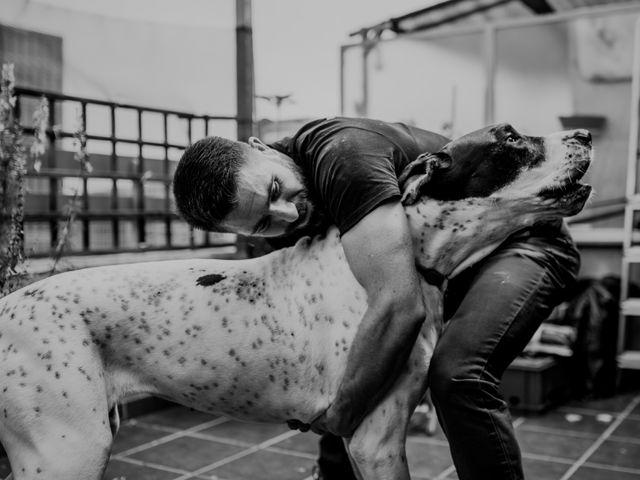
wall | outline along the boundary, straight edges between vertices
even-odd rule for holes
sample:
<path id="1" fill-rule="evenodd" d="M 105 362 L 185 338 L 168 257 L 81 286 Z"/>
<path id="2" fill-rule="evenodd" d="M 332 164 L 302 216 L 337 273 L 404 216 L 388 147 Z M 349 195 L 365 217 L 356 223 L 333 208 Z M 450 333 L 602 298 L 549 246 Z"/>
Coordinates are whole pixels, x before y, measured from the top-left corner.
<path id="1" fill-rule="evenodd" d="M 235 115 L 236 106 L 235 65 L 235 28 L 233 15 L 228 17 L 227 28 L 163 24 L 140 21 L 131 21 L 87 13 L 21 0 L 2 0 L 0 23 L 61 37 L 63 46 L 63 93 L 188 112 L 224 115 Z M 66 113 L 64 123 L 72 129 L 76 116 L 72 113 Z M 220 135 L 235 135 L 235 127 L 221 126 Z M 20 72 L 16 72 L 19 84 Z"/>
<path id="2" fill-rule="evenodd" d="M 349 80 L 345 102 L 347 115 L 365 115 L 386 120 L 401 121 L 449 135 L 458 135 L 482 127 L 485 84 L 483 69 L 482 35 L 477 33 L 436 38 L 426 41 L 419 36 L 401 37 L 393 41 L 379 43 L 369 54 L 368 65 L 369 92 L 366 110 L 357 108 L 362 101 L 361 74 L 356 82 Z M 349 60 L 354 62 L 360 53 L 349 52 Z M 358 75 L 357 70 L 350 68 L 353 74 Z"/>
<path id="3" fill-rule="evenodd" d="M 594 146 L 596 156 L 586 178 L 596 189 L 595 202 L 624 198 L 629 134 L 629 105 L 631 90 L 629 71 L 632 60 L 630 50 L 623 45 L 612 49 L 610 56 L 619 51 L 623 52 L 619 59 L 621 74 L 610 81 L 592 74 L 600 52 L 592 51 L 584 52 L 586 39 L 580 34 L 582 23 L 596 21 L 585 18 L 546 24 L 497 29 L 496 40 L 495 122 L 510 121 L 525 132 L 538 134 L 563 129 L 558 117 L 585 114 L 605 117 L 605 127 L 601 130 L 594 130 Z M 627 14 L 608 14 L 597 19 L 600 26 L 612 23 L 620 43 L 631 40 L 636 15 Z M 597 227 L 622 227 L 624 218 L 620 215 L 594 222 Z M 590 59 L 587 66 L 584 58 Z"/>
<path id="4" fill-rule="evenodd" d="M 599 202 L 622 201 L 625 191 L 629 131 L 630 83 L 629 73 L 633 52 L 629 45 L 634 24 L 640 13 L 640 7 L 616 13 L 591 10 L 593 16 L 546 16 L 541 24 L 524 21 L 505 22 L 474 33 L 472 28 L 452 28 L 446 33 L 409 34 L 381 42 L 369 55 L 367 115 L 402 121 L 455 136 L 485 125 L 485 117 L 493 118 L 492 123 L 508 122 L 524 133 L 540 135 L 564 129 L 559 117 L 586 114 L 606 117 L 605 128 L 594 132 L 595 160 L 586 178 L 594 187 L 594 199 L 587 214 L 621 210 L 617 207 L 598 207 Z M 584 255 L 582 275 L 595 276 L 620 272 L 623 217 L 621 213 L 589 222 L 593 233 L 584 228 L 579 236 Z M 344 73 L 345 91 L 343 101 L 346 114 L 358 114 L 359 102 L 363 104 L 361 54 L 360 46 L 346 47 Z M 491 111 L 485 113 L 486 80 L 493 78 Z M 495 51 L 490 50 L 484 33 L 495 31 Z M 606 240 L 601 240 L 599 229 L 605 229 Z"/>

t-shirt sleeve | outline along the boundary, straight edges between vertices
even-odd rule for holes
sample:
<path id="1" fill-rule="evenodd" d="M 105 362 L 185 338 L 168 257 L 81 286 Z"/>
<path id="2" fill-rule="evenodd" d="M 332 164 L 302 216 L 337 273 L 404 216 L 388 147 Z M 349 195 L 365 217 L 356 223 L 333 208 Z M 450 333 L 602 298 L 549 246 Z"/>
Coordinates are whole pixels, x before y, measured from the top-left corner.
<path id="1" fill-rule="evenodd" d="M 324 205 L 329 216 L 337 226 L 342 236 L 373 210 L 384 203 L 401 197 L 392 159 L 393 153 L 388 144 L 380 141 L 372 135 L 371 141 L 352 143 L 347 136 L 338 140 L 338 146 L 334 145 L 321 153 L 314 162 L 312 175 L 319 199 Z"/>

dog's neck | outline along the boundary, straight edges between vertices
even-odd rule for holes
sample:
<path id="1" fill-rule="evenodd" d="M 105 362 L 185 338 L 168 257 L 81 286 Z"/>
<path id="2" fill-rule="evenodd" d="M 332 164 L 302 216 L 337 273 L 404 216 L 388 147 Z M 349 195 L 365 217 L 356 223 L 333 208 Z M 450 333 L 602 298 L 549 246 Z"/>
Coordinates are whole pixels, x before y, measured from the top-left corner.
<path id="1" fill-rule="evenodd" d="M 537 222 L 546 218 L 559 218 L 563 213 L 555 202 L 545 202 L 538 198 L 508 198 L 491 196 L 493 197 L 467 199 L 455 201 L 439 201 L 424 197 L 416 204 L 404 207 L 411 229 L 417 266 L 422 269 L 432 269 L 449 278 L 485 257 L 510 235 Z M 280 257 L 276 264 L 286 268 L 296 268 L 300 261 L 314 259 L 322 264 L 337 254 L 340 259 L 344 261 L 344 253 L 340 244 L 339 232 L 336 227 L 331 227 L 325 235 L 313 238 L 303 237 L 292 247 L 271 253 Z"/>
<path id="2" fill-rule="evenodd" d="M 554 204 L 533 198 L 517 198 L 510 199 L 497 197 L 475 198 L 456 201 L 439 201 L 424 197 L 416 204 L 405 208 L 413 236 L 415 256 L 421 268 L 434 269 L 446 277 L 451 277 L 485 257 L 510 235 L 545 218 L 557 218 L 561 215 Z"/>

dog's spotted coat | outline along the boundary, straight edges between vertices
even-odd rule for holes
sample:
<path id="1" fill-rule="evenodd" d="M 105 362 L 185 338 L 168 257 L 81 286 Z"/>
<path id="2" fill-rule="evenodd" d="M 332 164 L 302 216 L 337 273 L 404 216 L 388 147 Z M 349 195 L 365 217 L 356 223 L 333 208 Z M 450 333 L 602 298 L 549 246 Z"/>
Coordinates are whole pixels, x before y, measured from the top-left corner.
<path id="1" fill-rule="evenodd" d="M 197 260 L 160 262 L 93 268 L 60 274 L 24 288 L 0 300 L 0 440 L 8 452 L 15 479 L 100 479 L 118 423 L 116 403 L 127 394 L 147 392 L 205 412 L 214 412 L 252 421 L 281 422 L 293 419 L 308 423 L 331 403 L 344 371 L 347 354 L 366 306 L 366 294 L 350 272 L 335 228 L 323 238 L 301 240 L 295 246 L 252 260 Z M 511 233 L 544 217 L 576 214 L 588 198 L 588 186 L 561 196 L 539 197 L 540 191 L 570 183 L 580 177 L 589 162 L 591 149 L 566 135 L 548 141 L 546 161 L 534 166 L 540 174 L 525 169 L 517 179 L 486 198 L 439 201 L 423 198 L 405 209 L 413 232 L 416 260 L 421 268 L 432 268 L 447 276 L 478 259 Z M 424 298 L 430 312 L 405 370 L 387 397 L 363 422 L 349 443 L 349 452 L 364 479 L 408 478 L 404 447 L 407 420 L 426 389 L 426 373 L 440 322 L 441 290 L 423 282 Z M 518 183 L 518 178 L 526 180 L 528 190 Z M 531 176 L 541 179 L 534 189 Z"/>

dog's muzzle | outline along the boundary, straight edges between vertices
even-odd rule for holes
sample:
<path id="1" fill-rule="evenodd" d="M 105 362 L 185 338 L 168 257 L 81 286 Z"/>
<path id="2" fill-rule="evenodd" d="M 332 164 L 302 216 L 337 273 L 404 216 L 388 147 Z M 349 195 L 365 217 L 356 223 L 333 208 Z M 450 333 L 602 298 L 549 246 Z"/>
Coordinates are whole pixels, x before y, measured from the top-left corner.
<path id="1" fill-rule="evenodd" d="M 581 211 L 590 197 L 592 190 L 592 186 L 580 182 L 587 170 L 591 162 L 592 156 L 592 137 L 590 131 L 583 129 L 580 129 L 567 132 L 561 142 L 566 149 L 566 154 L 571 160 L 571 169 L 566 176 L 565 181 L 548 189 L 543 190 L 539 194 L 544 200 L 554 202 L 567 212 L 567 216 L 575 215 Z"/>

